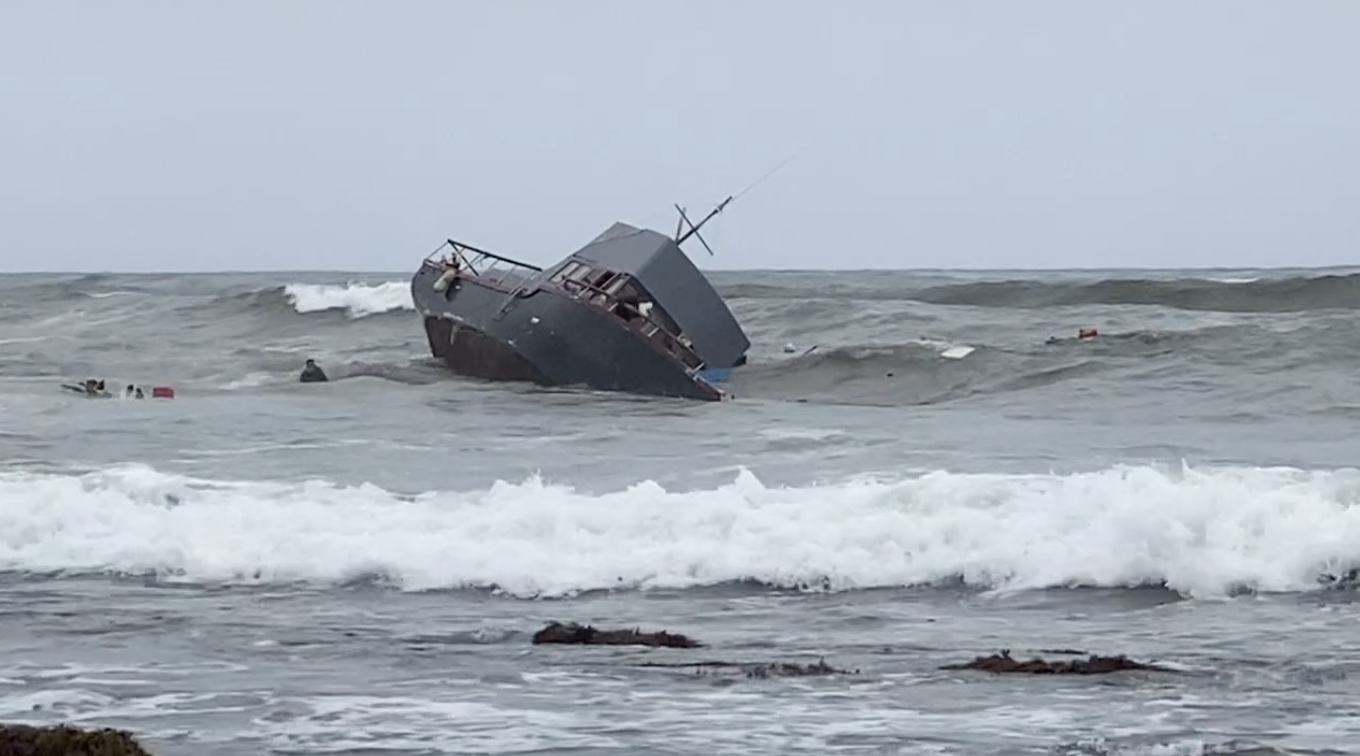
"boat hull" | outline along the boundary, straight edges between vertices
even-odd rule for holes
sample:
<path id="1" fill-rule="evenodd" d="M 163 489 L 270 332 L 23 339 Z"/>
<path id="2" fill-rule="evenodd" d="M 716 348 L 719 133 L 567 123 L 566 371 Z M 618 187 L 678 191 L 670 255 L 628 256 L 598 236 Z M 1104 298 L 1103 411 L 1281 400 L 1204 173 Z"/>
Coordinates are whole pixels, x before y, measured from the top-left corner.
<path id="1" fill-rule="evenodd" d="M 551 288 L 528 287 L 522 290 L 495 287 L 471 278 L 458 279 L 441 292 L 434 286 L 443 271 L 439 266 L 425 264 L 412 279 L 412 299 L 422 316 L 431 353 L 456 374 L 487 380 L 529 382 L 545 386 L 581 386 L 596 390 L 717 401 L 725 395 L 616 317 Z"/>

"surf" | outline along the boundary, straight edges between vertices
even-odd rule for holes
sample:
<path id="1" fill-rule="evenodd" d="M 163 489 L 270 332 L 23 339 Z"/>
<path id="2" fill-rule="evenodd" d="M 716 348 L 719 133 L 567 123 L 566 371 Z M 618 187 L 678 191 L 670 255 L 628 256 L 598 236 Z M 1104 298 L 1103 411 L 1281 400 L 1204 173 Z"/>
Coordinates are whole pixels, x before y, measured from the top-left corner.
<path id="1" fill-rule="evenodd" d="M 742 468 L 729 483 L 703 490 L 672 491 L 649 479 L 611 491 L 589 493 L 536 476 L 479 489 L 400 492 L 369 485 L 345 486 L 318 479 L 297 483 L 199 479 L 139 465 L 121 465 L 80 474 L 0 472 L 0 569 L 19 573 L 110 574 L 192 584 L 311 583 L 335 588 L 363 576 L 382 575 L 384 584 L 406 591 L 484 589 L 516 597 L 565 596 L 592 590 L 690 589 L 738 583 L 838 591 L 940 585 L 995 591 L 1160 585 L 1197 599 L 1222 598 L 1243 590 L 1274 592 L 1320 591 L 1320 580 L 1360 565 L 1360 470 L 1233 467 L 1119 466 L 1073 474 L 967 474 L 942 471 L 868 479 L 842 478 L 807 487 L 775 487 Z"/>

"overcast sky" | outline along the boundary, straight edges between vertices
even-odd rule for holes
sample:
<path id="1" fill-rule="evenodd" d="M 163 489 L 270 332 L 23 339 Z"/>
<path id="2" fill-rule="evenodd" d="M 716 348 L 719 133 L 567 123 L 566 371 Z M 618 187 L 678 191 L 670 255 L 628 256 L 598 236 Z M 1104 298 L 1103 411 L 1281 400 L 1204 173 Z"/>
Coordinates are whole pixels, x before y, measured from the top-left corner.
<path id="1" fill-rule="evenodd" d="M 448 236 L 542 264 L 558 259 L 618 219 L 672 233 L 677 201 L 697 214 L 796 156 L 740 200 L 705 233 L 718 257 L 686 244 L 698 264 L 709 268 L 1122 267 L 1337 265 L 1355 263 L 1360 246 L 1360 1 L 1045 2 L 714 0 L 492 0 L 461 2 L 1 0 L 0 5 L 0 270 L 409 270 Z"/>

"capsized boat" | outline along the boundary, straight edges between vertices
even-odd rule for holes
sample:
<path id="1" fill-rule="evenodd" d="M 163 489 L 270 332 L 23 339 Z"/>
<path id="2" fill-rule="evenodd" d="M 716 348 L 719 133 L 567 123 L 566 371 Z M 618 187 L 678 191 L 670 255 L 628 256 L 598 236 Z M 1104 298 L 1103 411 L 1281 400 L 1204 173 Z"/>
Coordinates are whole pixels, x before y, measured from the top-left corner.
<path id="1" fill-rule="evenodd" d="M 750 341 L 725 302 L 679 246 L 702 227 L 734 198 L 729 197 L 698 224 L 691 224 L 680 207 L 681 223 L 674 237 L 617 221 L 592 241 L 546 269 L 450 239 L 429 254 L 411 280 L 412 300 L 422 316 L 431 353 L 456 374 L 493 381 L 523 381 L 545 386 L 581 386 L 596 390 L 719 401 L 726 395 L 716 384 L 725 381 L 730 370 L 745 363 Z"/>

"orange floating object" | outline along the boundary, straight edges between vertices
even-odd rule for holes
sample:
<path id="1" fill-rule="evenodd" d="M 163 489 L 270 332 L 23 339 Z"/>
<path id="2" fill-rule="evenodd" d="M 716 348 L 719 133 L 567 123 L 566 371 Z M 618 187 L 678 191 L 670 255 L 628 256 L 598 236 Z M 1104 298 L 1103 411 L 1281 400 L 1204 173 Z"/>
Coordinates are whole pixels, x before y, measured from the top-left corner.
<path id="1" fill-rule="evenodd" d="M 152 388 L 152 398 L 175 398 L 175 391 L 172 387 L 164 386 L 157 386 Z"/>

